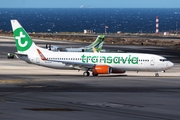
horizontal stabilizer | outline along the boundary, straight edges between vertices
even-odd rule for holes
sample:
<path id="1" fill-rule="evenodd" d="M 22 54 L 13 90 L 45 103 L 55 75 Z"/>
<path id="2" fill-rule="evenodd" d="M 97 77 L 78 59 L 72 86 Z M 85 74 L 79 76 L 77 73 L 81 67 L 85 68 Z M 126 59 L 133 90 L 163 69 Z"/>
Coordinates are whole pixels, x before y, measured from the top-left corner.
<path id="1" fill-rule="evenodd" d="M 29 56 L 26 54 L 15 52 L 16 55 L 21 56 Z"/>

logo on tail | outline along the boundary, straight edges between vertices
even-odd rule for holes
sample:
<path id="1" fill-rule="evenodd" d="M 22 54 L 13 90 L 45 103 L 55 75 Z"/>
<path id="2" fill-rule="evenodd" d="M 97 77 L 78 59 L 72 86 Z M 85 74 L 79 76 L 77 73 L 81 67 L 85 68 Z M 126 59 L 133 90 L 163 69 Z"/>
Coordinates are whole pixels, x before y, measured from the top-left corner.
<path id="1" fill-rule="evenodd" d="M 20 35 L 21 36 L 16 36 L 15 39 L 18 40 L 18 44 L 20 47 L 24 47 L 27 46 L 28 42 L 29 41 L 24 41 L 26 42 L 22 43 L 21 38 L 25 38 L 25 36 L 22 32 L 21 30 Z"/>
<path id="2" fill-rule="evenodd" d="M 13 28 L 14 36 L 16 44 L 17 50 L 21 52 L 27 51 L 32 45 L 33 42 L 27 33 L 22 27 L 17 20 L 11 20 L 11 23 Z"/>
<path id="3" fill-rule="evenodd" d="M 16 44 L 18 51 L 24 51 L 28 50 L 31 46 L 32 44 L 32 40 L 31 39 L 24 30 L 23 28 L 17 28 L 14 32 L 14 36 L 16 43 Z"/>

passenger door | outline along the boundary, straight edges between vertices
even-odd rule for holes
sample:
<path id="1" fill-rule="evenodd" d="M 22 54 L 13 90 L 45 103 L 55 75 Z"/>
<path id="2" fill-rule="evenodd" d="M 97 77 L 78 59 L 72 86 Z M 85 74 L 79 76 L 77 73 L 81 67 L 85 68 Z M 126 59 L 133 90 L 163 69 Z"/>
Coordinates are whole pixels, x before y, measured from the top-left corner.
<path id="1" fill-rule="evenodd" d="M 151 57 L 150 61 L 150 65 L 153 66 L 154 66 L 155 62 L 155 57 Z"/>

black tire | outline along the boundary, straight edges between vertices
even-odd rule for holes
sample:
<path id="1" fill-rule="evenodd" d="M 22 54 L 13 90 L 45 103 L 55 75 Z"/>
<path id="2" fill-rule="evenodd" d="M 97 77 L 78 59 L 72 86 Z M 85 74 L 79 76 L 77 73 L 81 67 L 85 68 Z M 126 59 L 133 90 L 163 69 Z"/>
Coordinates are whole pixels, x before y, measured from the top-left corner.
<path id="1" fill-rule="evenodd" d="M 92 73 L 93 76 L 98 76 L 98 74 Z"/>
<path id="2" fill-rule="evenodd" d="M 83 75 L 85 76 L 89 76 L 91 74 L 88 72 L 84 72 Z"/>
<path id="3" fill-rule="evenodd" d="M 159 77 L 159 73 L 155 73 L 155 77 Z"/>

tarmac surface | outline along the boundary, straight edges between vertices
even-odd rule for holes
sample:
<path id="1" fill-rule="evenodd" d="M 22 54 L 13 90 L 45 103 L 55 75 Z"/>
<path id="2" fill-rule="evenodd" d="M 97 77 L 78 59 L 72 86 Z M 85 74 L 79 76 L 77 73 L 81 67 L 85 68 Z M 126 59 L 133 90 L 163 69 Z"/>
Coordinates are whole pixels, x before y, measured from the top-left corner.
<path id="1" fill-rule="evenodd" d="M 130 46 L 108 45 L 104 45 L 105 49 L 117 50 L 118 49 L 128 52 L 132 52 L 152 53 L 162 55 L 176 64 L 172 69 L 168 70 L 164 73 L 160 73 L 160 77 L 154 77 L 154 72 L 128 72 L 124 74 L 101 75 L 97 77 L 85 77 L 82 75 L 83 71 L 69 70 L 61 70 L 51 69 L 29 64 L 17 59 L 7 59 L 7 52 L 15 52 L 16 50 L 14 41 L 10 38 L 2 38 L 1 36 L 0 41 L 0 115 L 0 120 L 55 120 L 59 119 L 72 120 L 90 120 L 94 119 L 103 120 L 145 120 L 179 120 L 180 116 L 180 66 L 179 62 L 180 54 L 179 56 L 180 51 L 169 48 L 148 46 Z M 87 45 L 83 43 L 70 43 L 63 41 L 64 42 L 36 40 L 37 45 L 45 47 L 46 42 L 57 45 L 75 47 Z"/>

